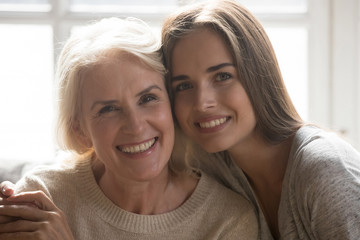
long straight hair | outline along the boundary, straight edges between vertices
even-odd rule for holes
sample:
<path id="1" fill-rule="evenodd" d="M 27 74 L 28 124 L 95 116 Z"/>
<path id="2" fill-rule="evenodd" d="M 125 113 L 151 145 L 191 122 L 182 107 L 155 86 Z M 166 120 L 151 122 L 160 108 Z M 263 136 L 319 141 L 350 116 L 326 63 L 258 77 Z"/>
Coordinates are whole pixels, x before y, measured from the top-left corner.
<path id="1" fill-rule="evenodd" d="M 162 48 L 164 56 L 164 63 L 168 71 L 167 86 L 169 87 L 171 79 L 169 76 L 172 70 L 172 54 L 175 46 L 178 40 L 199 29 L 208 28 L 219 34 L 228 46 L 238 71 L 240 81 L 244 88 L 249 98 L 253 108 L 257 122 L 256 127 L 267 142 L 274 144 L 280 143 L 293 135 L 304 124 L 296 110 L 292 102 L 286 89 L 274 51 L 270 41 L 265 31 L 259 21 L 244 7 L 236 1 L 228 0 L 221 0 L 202 3 L 187 7 L 169 16 L 165 21 L 162 30 Z M 168 89 L 173 103 L 173 97 L 170 88 Z"/>

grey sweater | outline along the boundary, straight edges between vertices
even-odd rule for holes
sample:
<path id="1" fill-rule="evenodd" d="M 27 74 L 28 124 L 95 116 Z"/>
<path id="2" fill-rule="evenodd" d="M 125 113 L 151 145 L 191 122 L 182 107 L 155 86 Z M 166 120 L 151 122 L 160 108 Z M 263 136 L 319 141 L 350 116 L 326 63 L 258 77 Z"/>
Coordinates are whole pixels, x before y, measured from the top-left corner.
<path id="1" fill-rule="evenodd" d="M 349 239 L 360 240 L 360 153 L 333 133 L 326 132 L 316 127 L 310 126 L 305 126 L 298 130 L 293 142 L 283 183 L 278 216 L 281 239 L 287 240 L 300 239 L 323 239 L 344 240 Z M 219 153 L 201 162 L 201 169 L 213 176 L 219 181 L 244 196 L 252 202 L 256 208 L 258 220 L 260 224 L 261 239 L 273 239 L 269 230 L 263 214 L 249 183 L 241 169 L 237 167 L 226 153 Z"/>

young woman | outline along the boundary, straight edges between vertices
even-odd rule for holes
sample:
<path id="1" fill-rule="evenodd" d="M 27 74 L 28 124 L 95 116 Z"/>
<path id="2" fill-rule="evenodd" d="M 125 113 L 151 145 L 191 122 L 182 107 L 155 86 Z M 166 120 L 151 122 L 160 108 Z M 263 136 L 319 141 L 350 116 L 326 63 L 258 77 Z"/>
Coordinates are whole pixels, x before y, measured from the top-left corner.
<path id="1" fill-rule="evenodd" d="M 174 127 L 170 104 L 164 81 L 164 67 L 159 49 L 160 43 L 147 25 L 139 20 L 132 19 L 124 20 L 112 18 L 100 21 L 87 27 L 78 34 L 72 35 L 64 47 L 58 61 L 57 76 L 59 83 L 59 103 L 58 131 L 63 149 L 73 151 L 73 158 L 66 165 L 54 167 L 47 166 L 33 171 L 17 183 L 16 188 L 17 194 L 0 202 L 0 239 L 155 239 L 205 239 L 258 239 L 258 227 L 255 213 L 250 203 L 240 196 L 200 172 L 196 175 L 181 167 L 182 158 L 177 164 L 171 156 L 174 143 Z M 25 201 L 28 205 L 17 205 Z"/>
<path id="2" fill-rule="evenodd" d="M 235 1 L 225 0 L 207 2 L 183 9 L 172 15 L 165 21 L 162 31 L 163 50 L 168 71 L 168 85 L 177 122 L 188 137 L 194 142 L 192 154 L 188 156 L 192 165 L 214 176 L 227 186 L 240 193 L 252 202 L 256 208 L 261 229 L 261 239 L 360 239 L 360 155 L 357 151 L 334 134 L 304 123 L 296 111 L 287 93 L 271 43 L 259 21 L 247 10 Z"/>

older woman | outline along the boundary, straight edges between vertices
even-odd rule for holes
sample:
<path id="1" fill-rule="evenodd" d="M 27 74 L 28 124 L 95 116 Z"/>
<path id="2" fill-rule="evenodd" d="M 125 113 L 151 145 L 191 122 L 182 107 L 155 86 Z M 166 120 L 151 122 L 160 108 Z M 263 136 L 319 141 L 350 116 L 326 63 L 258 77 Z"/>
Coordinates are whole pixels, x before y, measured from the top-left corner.
<path id="1" fill-rule="evenodd" d="M 64 149 L 70 150 L 74 157 L 61 166 L 40 168 L 30 173 L 16 184 L 16 192 L 22 192 L 11 197 L 0 208 L 0 214 L 3 218 L 0 230 L 0 239 L 12 239 L 16 237 L 33 239 L 133 239 L 257 239 L 258 226 L 253 209 L 244 198 L 220 185 L 203 173 L 187 171 L 182 161 L 175 162 L 171 156 L 175 133 L 170 105 L 163 77 L 164 69 L 159 51 L 159 42 L 152 34 L 148 26 L 139 20 L 122 20 L 113 18 L 103 20 L 87 27 L 80 32 L 70 37 L 63 49 L 57 67 L 57 78 L 59 82 L 59 105 L 58 132 Z M 28 192 L 40 189 L 46 196 L 39 192 Z"/>

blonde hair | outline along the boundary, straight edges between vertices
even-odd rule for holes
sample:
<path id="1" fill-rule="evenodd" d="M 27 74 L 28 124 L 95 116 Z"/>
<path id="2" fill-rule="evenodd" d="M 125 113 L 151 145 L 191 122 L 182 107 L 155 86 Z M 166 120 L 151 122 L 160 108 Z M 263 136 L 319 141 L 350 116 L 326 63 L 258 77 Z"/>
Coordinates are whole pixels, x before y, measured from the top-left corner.
<path id="1" fill-rule="evenodd" d="M 208 28 L 219 34 L 227 44 L 235 62 L 240 79 L 253 107 L 257 122 L 257 128 L 266 141 L 275 144 L 279 143 L 291 136 L 303 125 L 303 121 L 298 114 L 289 96 L 284 83 L 282 77 L 274 51 L 266 33 L 259 21 L 245 8 L 236 1 L 228 0 L 220 0 L 201 3 L 184 8 L 170 16 L 166 20 L 162 29 L 162 39 L 164 59 L 165 65 L 171 74 L 171 59 L 173 50 L 178 40 L 184 37 L 190 33 L 201 28 Z M 167 80 L 167 87 L 169 88 L 171 79 L 168 75 Z M 173 103 L 173 97 L 171 91 L 169 90 L 170 97 Z"/>
<path id="2" fill-rule="evenodd" d="M 77 127 L 81 127 L 81 112 L 80 91 L 85 73 L 96 65 L 100 63 L 110 55 L 115 56 L 123 52 L 131 54 L 137 57 L 151 68 L 164 75 L 165 71 L 162 61 L 162 56 L 160 50 L 160 40 L 153 33 L 150 27 L 144 22 L 138 19 L 132 18 L 125 19 L 113 18 L 107 18 L 91 24 L 85 27 L 71 36 L 67 41 L 62 50 L 57 63 L 56 79 L 58 83 L 58 99 L 57 136 L 58 143 L 61 149 L 82 155 L 92 154 L 94 150 L 79 140 Z"/>

